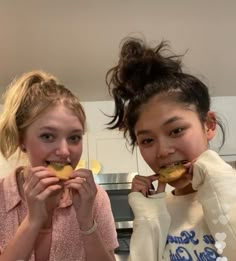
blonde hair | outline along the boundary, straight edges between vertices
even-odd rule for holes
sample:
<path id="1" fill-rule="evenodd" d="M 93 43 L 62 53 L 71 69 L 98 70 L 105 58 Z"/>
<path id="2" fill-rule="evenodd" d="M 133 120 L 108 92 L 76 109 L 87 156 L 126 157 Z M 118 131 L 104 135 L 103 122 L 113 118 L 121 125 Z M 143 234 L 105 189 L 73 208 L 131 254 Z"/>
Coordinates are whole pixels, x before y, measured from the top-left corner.
<path id="1" fill-rule="evenodd" d="M 41 114 L 43 112 L 51 106 L 54 106 L 61 103 L 74 112 L 78 116 L 84 131 L 86 117 L 82 106 L 78 98 L 69 90 L 62 85 L 58 83 L 57 79 L 54 76 L 42 71 L 32 71 L 22 75 L 22 76 L 12 82 L 8 88 L 4 96 L 4 103 L 3 112 L 0 118 L 0 150 L 3 156 L 7 159 L 16 152 L 20 145 L 20 141 L 27 127 L 35 121 Z"/>

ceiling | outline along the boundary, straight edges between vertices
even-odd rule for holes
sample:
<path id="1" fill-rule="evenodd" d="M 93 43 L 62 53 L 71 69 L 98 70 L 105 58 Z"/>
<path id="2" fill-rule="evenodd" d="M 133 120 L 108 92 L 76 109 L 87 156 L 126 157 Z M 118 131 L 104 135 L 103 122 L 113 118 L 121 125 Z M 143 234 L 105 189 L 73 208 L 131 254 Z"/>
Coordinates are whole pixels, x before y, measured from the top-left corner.
<path id="1" fill-rule="evenodd" d="M 73 91 L 84 101 L 106 100 L 110 99 L 105 82 L 105 75 L 108 69 L 114 65 L 118 57 L 119 45 L 122 39 L 128 35 L 144 37 L 152 45 L 163 39 L 168 40 L 176 53 L 183 53 L 188 50 L 184 59 L 187 69 L 200 77 L 209 85 L 213 96 L 226 95 L 236 95 L 235 78 L 236 61 L 235 56 L 236 37 L 235 30 L 236 18 L 235 14 L 236 8 L 236 1 L 232 0 L 223 1 L 217 0 L 181 0 L 177 1 L 167 0 L 163 1 L 159 0 L 102 0 L 98 1 L 74 0 L 27 1 L 0 0 L 0 92 L 1 94 L 13 78 L 29 70 L 40 69 L 50 72 L 59 78 L 61 82 Z"/>

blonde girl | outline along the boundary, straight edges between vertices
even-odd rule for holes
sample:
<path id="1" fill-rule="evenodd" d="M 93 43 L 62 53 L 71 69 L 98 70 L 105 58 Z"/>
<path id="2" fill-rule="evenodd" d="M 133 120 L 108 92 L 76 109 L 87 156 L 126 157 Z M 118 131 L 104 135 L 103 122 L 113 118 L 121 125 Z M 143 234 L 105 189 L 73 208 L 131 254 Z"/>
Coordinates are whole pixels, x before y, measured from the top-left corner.
<path id="1" fill-rule="evenodd" d="M 18 260 L 43 261 L 71 261 L 80 260 L 92 261 L 97 260 L 106 261 L 115 260 L 113 252 L 117 245 L 116 233 L 110 205 L 107 195 L 103 189 L 95 184 L 91 171 L 86 169 L 75 170 L 82 153 L 82 141 L 85 128 L 85 114 L 78 98 L 62 85 L 51 75 L 41 71 L 33 71 L 24 74 L 11 84 L 6 93 L 4 103 L 4 110 L 0 119 L 0 150 L 6 160 L 19 150 L 27 156 L 29 162 L 28 166 L 22 166 L 12 171 L 10 175 L 0 179 L 0 261 Z M 56 164 L 61 166 L 70 165 L 74 170 L 67 181 L 61 181 L 52 170 L 47 169 L 49 164 Z"/>

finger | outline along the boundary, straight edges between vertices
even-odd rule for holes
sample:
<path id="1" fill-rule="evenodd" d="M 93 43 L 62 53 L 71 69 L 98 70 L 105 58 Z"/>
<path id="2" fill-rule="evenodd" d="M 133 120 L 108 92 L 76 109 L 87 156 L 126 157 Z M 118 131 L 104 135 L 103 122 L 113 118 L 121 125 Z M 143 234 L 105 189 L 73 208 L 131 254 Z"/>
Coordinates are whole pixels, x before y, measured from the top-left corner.
<path id="1" fill-rule="evenodd" d="M 37 167 L 29 170 L 27 177 L 25 181 L 26 185 L 28 186 L 29 190 L 32 190 L 40 180 L 49 177 L 56 177 L 54 173 L 49 171 L 47 168 L 43 167 Z M 59 180 L 58 177 L 57 179 Z"/>
<path id="2" fill-rule="evenodd" d="M 52 185 L 56 185 L 56 184 L 61 186 L 62 188 L 62 185 L 58 183 L 60 183 L 60 182 L 58 178 L 56 177 L 51 177 L 47 178 L 44 178 L 40 180 L 39 181 L 31 191 L 30 194 L 33 195 L 37 195 L 41 193 L 43 191 L 48 187 Z"/>
<path id="3" fill-rule="evenodd" d="M 140 191 L 146 198 L 148 195 L 148 191 L 145 189 L 144 189 Z"/>
<path id="4" fill-rule="evenodd" d="M 52 185 L 48 187 L 39 194 L 36 196 L 36 200 L 37 199 L 41 201 L 44 201 L 45 200 L 50 196 L 62 188 L 62 186 L 58 184 L 54 185 Z"/>
<path id="5" fill-rule="evenodd" d="M 165 192 L 165 189 L 167 184 L 159 181 L 158 184 L 157 188 L 156 193 L 160 193 Z"/>
<path id="6" fill-rule="evenodd" d="M 139 183 L 148 184 L 149 183 L 147 179 L 142 177 L 136 177 L 131 181 L 134 183 Z"/>
<path id="7" fill-rule="evenodd" d="M 133 179 L 133 183 L 144 184 L 148 187 L 151 187 L 151 183 L 152 183 L 151 179 L 150 179 L 146 176 L 138 176 L 138 175 Z"/>
<path id="8" fill-rule="evenodd" d="M 92 184 L 90 184 L 85 180 L 81 178 L 77 178 L 79 177 L 76 178 L 71 180 L 67 182 L 66 186 L 67 188 L 71 188 L 76 189 L 80 194 L 81 190 L 86 192 L 87 195 L 91 194 L 92 191 L 92 194 L 96 194 L 97 190 L 96 184 L 95 183 L 91 185 Z"/>
<path id="9" fill-rule="evenodd" d="M 91 182 L 91 180 L 79 177 L 77 177 L 72 179 L 71 179 L 65 182 L 64 184 L 67 188 L 69 186 L 67 185 L 74 184 L 80 184 L 84 186 L 85 190 L 89 193 L 89 191 L 94 190 L 96 190 L 96 185 L 93 179 Z"/>
<path id="10" fill-rule="evenodd" d="M 82 184 L 87 181 L 86 180 L 85 178 L 78 177 L 74 177 L 76 178 L 72 178 L 64 182 L 65 187 L 66 186 L 72 183 L 75 183 Z"/>
<path id="11" fill-rule="evenodd" d="M 193 172 L 192 171 L 190 172 L 186 172 L 185 177 L 190 181 L 192 181 L 193 177 Z"/>
<path id="12" fill-rule="evenodd" d="M 75 193 L 75 192 L 79 194 L 82 199 L 84 196 L 84 195 L 88 196 L 89 194 L 84 185 L 82 184 L 70 183 L 72 184 L 70 184 L 66 187 L 72 189 L 73 193 Z"/>
<path id="13" fill-rule="evenodd" d="M 134 192 L 144 192 L 145 190 L 145 194 L 146 196 L 147 192 L 149 189 L 145 184 L 141 183 L 135 183 L 137 184 L 132 184 L 132 186 L 131 191 Z"/>
<path id="14" fill-rule="evenodd" d="M 152 182 L 157 181 L 159 178 L 159 174 L 154 174 L 149 176 L 148 175 L 148 179 Z"/>
<path id="15" fill-rule="evenodd" d="M 132 182 L 132 188 L 140 188 L 138 189 L 142 188 L 146 188 L 146 190 L 149 186 L 147 183 L 139 180 L 134 180 L 136 181 Z"/>
<path id="16" fill-rule="evenodd" d="M 93 179 L 93 175 L 91 170 L 85 169 L 79 169 L 75 171 L 71 174 L 71 178 L 79 177 L 89 179 L 87 178 Z"/>

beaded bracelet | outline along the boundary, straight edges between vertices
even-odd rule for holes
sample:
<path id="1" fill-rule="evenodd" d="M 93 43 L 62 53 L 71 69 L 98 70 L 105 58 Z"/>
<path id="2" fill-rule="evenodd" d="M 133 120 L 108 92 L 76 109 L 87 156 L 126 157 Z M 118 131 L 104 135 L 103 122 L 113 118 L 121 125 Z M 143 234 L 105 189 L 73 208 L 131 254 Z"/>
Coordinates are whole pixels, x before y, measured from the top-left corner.
<path id="1" fill-rule="evenodd" d="M 97 224 L 95 220 L 93 222 L 93 226 L 89 229 L 85 231 L 81 230 L 80 231 L 81 234 L 84 235 L 89 235 L 93 233 L 93 231 L 94 233 L 97 228 Z"/>

